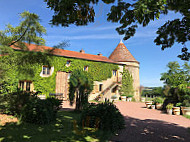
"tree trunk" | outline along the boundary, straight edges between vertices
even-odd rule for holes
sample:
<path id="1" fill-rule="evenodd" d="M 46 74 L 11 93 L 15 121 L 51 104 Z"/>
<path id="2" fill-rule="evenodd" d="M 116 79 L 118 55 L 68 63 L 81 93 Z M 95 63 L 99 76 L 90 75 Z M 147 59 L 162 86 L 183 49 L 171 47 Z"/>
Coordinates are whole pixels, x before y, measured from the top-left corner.
<path id="1" fill-rule="evenodd" d="M 80 104 L 79 95 L 80 97 L 79 92 L 79 88 L 76 88 L 76 105 L 75 110 L 79 110 L 80 108 Z"/>

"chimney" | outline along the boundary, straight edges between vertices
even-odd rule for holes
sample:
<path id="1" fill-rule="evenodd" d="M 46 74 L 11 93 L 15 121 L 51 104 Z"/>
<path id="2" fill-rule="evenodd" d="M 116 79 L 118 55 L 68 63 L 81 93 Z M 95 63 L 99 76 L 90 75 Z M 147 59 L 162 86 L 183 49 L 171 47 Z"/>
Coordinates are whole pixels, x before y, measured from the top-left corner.
<path id="1" fill-rule="evenodd" d="M 80 53 L 84 53 L 86 52 L 82 49 L 81 48 Z"/>
<path id="2" fill-rule="evenodd" d="M 96 55 L 101 56 L 103 55 L 100 53 Z"/>

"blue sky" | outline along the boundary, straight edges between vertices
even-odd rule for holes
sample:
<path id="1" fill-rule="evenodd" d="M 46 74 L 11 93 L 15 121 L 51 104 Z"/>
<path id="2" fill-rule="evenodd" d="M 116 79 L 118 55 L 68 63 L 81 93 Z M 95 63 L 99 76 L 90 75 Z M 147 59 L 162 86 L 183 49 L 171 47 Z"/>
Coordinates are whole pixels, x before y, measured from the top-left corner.
<path id="1" fill-rule="evenodd" d="M 73 25 L 67 28 L 55 26 L 52 27 L 49 23 L 53 14 L 53 13 L 42 0 L 0 0 L 0 30 L 4 29 L 6 24 L 10 23 L 16 27 L 19 23 L 19 13 L 21 13 L 25 10 L 35 13 L 39 15 L 41 20 L 41 24 L 47 29 L 47 33 L 44 37 L 46 40 L 46 45 L 51 46 L 55 45 L 64 40 L 69 40 L 70 46 L 66 48 L 67 50 L 78 51 L 83 48 L 86 53 L 93 54 L 97 54 L 100 52 L 105 56 L 109 57 L 109 56 L 116 47 L 120 41 L 123 36 L 121 36 L 114 30 L 119 24 L 106 21 L 106 15 L 108 12 L 110 7 L 100 3 L 95 9 L 97 14 L 95 19 L 95 23 L 84 26 L 78 27 Z M 181 65 L 183 62 L 176 56 L 181 53 L 181 49 L 179 45 L 175 44 L 172 48 L 161 51 L 160 47 L 155 45 L 154 41 L 156 34 L 157 28 L 164 24 L 165 21 L 173 19 L 180 16 L 179 14 L 171 13 L 166 16 L 161 16 L 160 19 L 150 23 L 147 28 L 139 27 L 135 36 L 128 40 L 123 42 L 136 59 L 140 62 L 140 79 L 141 85 L 146 86 L 161 86 L 163 85 L 160 79 L 160 73 L 166 72 L 167 68 L 166 67 L 167 63 L 171 61 L 178 61 Z"/>

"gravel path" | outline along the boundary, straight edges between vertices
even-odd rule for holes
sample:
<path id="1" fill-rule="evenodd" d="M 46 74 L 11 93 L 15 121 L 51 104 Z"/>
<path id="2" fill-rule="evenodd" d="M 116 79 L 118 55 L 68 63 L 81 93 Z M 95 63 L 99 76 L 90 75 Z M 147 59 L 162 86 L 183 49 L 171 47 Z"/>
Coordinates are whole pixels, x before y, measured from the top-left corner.
<path id="1" fill-rule="evenodd" d="M 128 102 L 117 102 L 116 105 L 125 117 L 126 124 L 126 128 L 120 132 L 118 136 L 114 136 L 111 140 L 117 142 L 170 142 L 190 142 L 190 133 L 187 128 L 190 127 L 190 119 L 188 119 L 182 116 L 170 115 L 168 115 L 161 111 L 157 110 L 146 109 L 144 103 Z"/>

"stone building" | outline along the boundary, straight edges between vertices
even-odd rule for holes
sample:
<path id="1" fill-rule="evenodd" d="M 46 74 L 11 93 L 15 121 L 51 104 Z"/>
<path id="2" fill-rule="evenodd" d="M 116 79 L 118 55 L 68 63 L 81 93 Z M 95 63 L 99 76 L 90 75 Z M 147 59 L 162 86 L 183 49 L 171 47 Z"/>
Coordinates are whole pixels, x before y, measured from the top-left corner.
<path id="1" fill-rule="evenodd" d="M 40 77 L 48 80 L 48 77 L 55 76 L 55 88 L 54 92 L 56 93 L 63 94 L 64 99 L 67 100 L 68 98 L 68 90 L 69 86 L 68 84 L 71 73 L 71 71 L 69 71 L 69 67 L 72 66 L 75 60 L 81 60 L 81 62 L 86 62 L 86 61 L 94 63 L 101 62 L 99 63 L 109 64 L 113 64 L 118 66 L 118 70 L 112 70 L 112 75 L 111 77 L 104 80 L 98 81 L 94 81 L 94 88 L 90 95 L 89 96 L 89 100 L 92 100 L 96 98 L 105 99 L 112 99 L 114 95 L 115 97 L 119 98 L 120 94 L 119 93 L 119 89 L 122 84 L 122 73 L 124 68 L 126 68 L 131 74 L 133 78 L 134 93 L 134 97 L 136 101 L 139 101 L 140 97 L 140 91 L 139 68 L 139 63 L 133 56 L 126 47 L 123 43 L 122 40 L 108 58 L 99 53 L 98 55 L 86 54 L 83 49 L 79 52 L 72 51 L 60 49 L 55 49 L 52 54 L 57 57 L 60 58 L 64 58 L 65 61 L 63 66 L 65 69 L 65 71 L 56 69 L 56 67 L 52 66 L 53 67 L 49 67 L 46 65 L 42 65 L 41 68 L 41 73 L 37 76 L 37 80 Z M 40 83 L 34 83 L 33 80 L 29 80 L 25 79 L 26 80 L 20 80 L 18 86 L 22 89 L 28 91 L 36 91 L 37 85 Z M 31 44 L 29 46 L 28 44 L 29 51 L 40 52 L 44 50 L 50 50 L 53 48 L 47 46 L 39 47 L 42 49 L 37 48 L 35 45 Z M 83 66 L 77 65 L 85 71 L 91 71 L 92 69 L 90 66 L 86 65 Z M 20 50 L 20 49 L 12 47 L 16 50 Z M 45 90 L 49 89 L 47 86 Z M 41 88 L 44 86 L 40 86 Z M 49 92 L 47 93 L 51 93 L 53 92 Z"/>
<path id="2" fill-rule="evenodd" d="M 140 86 L 139 69 L 140 67 L 139 66 L 140 64 L 134 57 L 126 47 L 123 43 L 122 40 L 108 58 L 116 62 L 124 64 L 126 69 L 130 72 L 133 78 L 134 95 L 135 100 L 139 101 L 140 97 Z"/>

